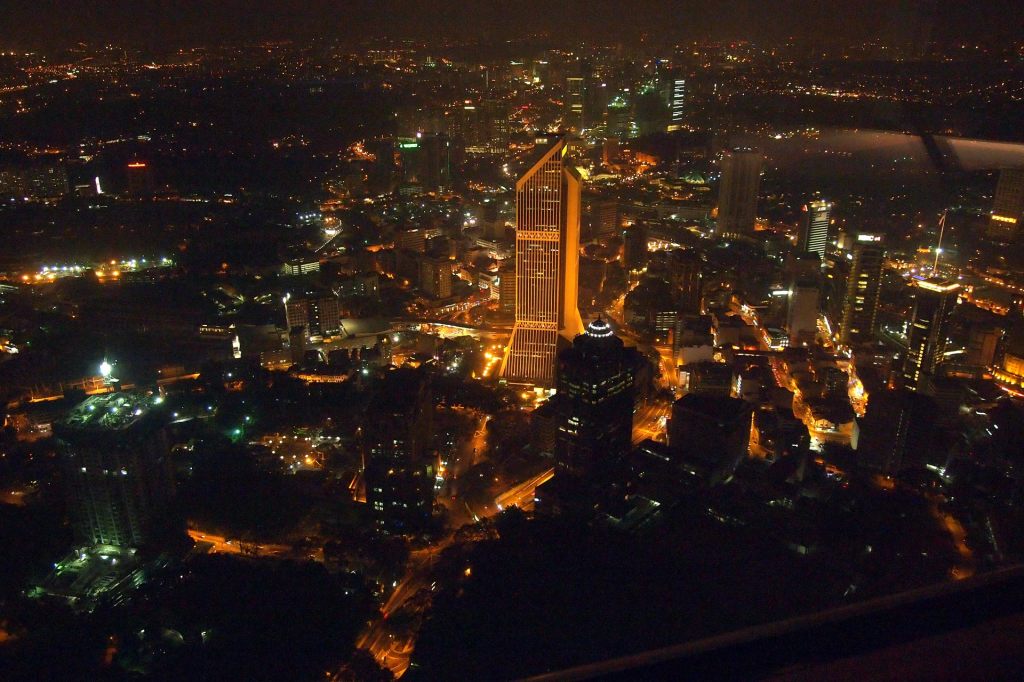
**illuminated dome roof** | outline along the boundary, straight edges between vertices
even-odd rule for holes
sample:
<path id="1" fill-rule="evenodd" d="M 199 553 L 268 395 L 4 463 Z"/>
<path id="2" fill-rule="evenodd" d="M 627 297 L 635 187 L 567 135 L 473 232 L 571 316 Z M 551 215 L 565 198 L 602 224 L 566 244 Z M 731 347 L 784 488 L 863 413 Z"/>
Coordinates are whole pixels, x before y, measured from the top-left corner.
<path id="1" fill-rule="evenodd" d="M 617 358 L 623 347 L 623 341 L 614 333 L 610 323 L 600 317 L 587 324 L 584 333 L 577 335 L 573 341 L 573 350 L 579 358 L 589 361 Z"/>
<path id="2" fill-rule="evenodd" d="M 609 324 L 599 317 L 595 320 L 589 323 L 586 328 L 585 333 L 590 336 L 601 338 L 613 336 L 613 332 Z"/>

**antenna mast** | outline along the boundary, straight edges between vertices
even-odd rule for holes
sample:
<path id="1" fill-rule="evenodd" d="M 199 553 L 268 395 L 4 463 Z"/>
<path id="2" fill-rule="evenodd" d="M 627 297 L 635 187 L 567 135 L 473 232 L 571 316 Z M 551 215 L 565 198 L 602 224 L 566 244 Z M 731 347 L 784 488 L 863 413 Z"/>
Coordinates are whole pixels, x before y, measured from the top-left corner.
<path id="1" fill-rule="evenodd" d="M 940 218 L 939 225 L 940 229 L 937 246 L 936 245 L 935 257 L 932 270 L 933 274 L 937 274 L 937 268 L 942 249 L 941 246 L 948 209 L 944 209 Z"/>

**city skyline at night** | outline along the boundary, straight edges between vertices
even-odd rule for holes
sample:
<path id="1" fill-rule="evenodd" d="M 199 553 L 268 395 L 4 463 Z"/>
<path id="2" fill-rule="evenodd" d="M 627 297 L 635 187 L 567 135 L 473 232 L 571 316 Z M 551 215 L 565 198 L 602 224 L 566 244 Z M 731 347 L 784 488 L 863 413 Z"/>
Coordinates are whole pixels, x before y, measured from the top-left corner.
<path id="1" fill-rule="evenodd" d="M 361 0 L 29 2 L 0 3 L 0 561 L 0 680 L 237 680 L 361 682 L 473 680 L 1019 679 L 1024 671 L 1020 598 L 1024 584 L 1024 73 L 1020 8 L 1008 1 L 695 2 Z"/>

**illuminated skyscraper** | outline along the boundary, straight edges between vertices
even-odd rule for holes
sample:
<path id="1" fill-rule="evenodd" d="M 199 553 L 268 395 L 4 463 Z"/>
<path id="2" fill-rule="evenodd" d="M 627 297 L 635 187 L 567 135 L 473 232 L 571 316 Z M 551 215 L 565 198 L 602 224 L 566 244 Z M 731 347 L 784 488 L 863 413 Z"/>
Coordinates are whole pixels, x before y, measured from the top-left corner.
<path id="1" fill-rule="evenodd" d="M 882 274 L 885 252 L 881 236 L 868 234 L 859 234 L 851 249 L 852 260 L 849 261 L 849 273 L 846 279 L 845 295 L 843 299 L 840 335 L 842 343 L 847 344 L 857 342 L 870 341 L 874 335 L 880 296 Z"/>
<path id="2" fill-rule="evenodd" d="M 670 119 L 668 127 L 668 131 L 675 131 L 681 129 L 685 118 L 685 104 L 686 80 L 678 76 L 674 76 L 670 83 L 669 99 Z"/>
<path id="3" fill-rule="evenodd" d="M 903 382 L 906 388 L 917 391 L 925 387 L 925 380 L 932 375 L 943 360 L 952 313 L 957 302 L 960 285 L 937 277 L 915 281 L 910 285 L 915 287 L 915 300 L 908 335 L 908 350 L 903 369 Z"/>
<path id="4" fill-rule="evenodd" d="M 565 157 L 567 150 L 565 137 L 551 135 L 537 139 L 543 153 L 516 182 L 516 318 L 511 341 L 501 374 L 511 381 L 551 387 L 554 382 L 558 338 L 570 341 L 584 329 L 577 305 L 579 256 L 581 177 Z"/>
<path id="5" fill-rule="evenodd" d="M 1024 217 L 1024 168 L 1006 168 L 1001 171 L 994 198 L 992 211 L 986 234 L 990 238 L 1000 241 L 1010 242 L 1016 238 L 1021 221 Z"/>
<path id="6" fill-rule="evenodd" d="M 824 200 L 816 200 L 810 202 L 802 207 L 803 214 L 798 246 L 798 251 L 805 253 L 817 253 L 822 261 L 824 259 L 828 241 L 831 209 L 832 205 Z"/>
<path id="7" fill-rule="evenodd" d="M 584 127 L 584 79 L 581 77 L 570 77 L 566 78 L 565 119 L 567 128 L 577 133 L 581 132 Z"/>
<path id="8" fill-rule="evenodd" d="M 763 158 L 760 152 L 747 148 L 737 148 L 725 151 L 722 161 L 722 170 L 719 191 L 719 199 L 717 223 L 719 234 L 748 234 L 753 232 L 756 219 L 759 188 Z"/>

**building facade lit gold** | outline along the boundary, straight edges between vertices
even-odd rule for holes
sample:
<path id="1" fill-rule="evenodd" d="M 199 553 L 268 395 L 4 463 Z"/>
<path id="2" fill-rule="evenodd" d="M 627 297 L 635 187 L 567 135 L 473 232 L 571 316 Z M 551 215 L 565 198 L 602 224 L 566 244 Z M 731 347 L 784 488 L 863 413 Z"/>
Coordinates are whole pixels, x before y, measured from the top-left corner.
<path id="1" fill-rule="evenodd" d="M 513 383 L 525 383 L 548 387 L 553 386 L 559 339 L 570 341 L 584 330 L 577 305 L 579 258 L 581 176 L 566 160 L 567 146 L 564 137 L 559 136 L 537 141 L 547 146 L 538 160 L 516 181 L 516 287 L 515 324 L 501 375 Z"/>
<path id="2" fill-rule="evenodd" d="M 1005 168 L 1001 170 L 993 199 L 993 205 L 988 226 L 986 232 L 988 238 L 1004 242 L 1012 242 L 1017 238 L 1020 222 L 1024 215 L 1024 168 Z"/>

